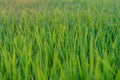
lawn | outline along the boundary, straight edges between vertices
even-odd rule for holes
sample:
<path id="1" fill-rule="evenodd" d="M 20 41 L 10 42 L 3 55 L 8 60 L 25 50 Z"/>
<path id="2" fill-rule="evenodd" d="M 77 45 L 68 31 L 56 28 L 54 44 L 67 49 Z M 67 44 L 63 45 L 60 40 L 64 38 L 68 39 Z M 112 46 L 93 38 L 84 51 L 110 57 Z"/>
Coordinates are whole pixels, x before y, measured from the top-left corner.
<path id="1" fill-rule="evenodd" d="M 120 80 L 120 0 L 0 0 L 0 80 Z"/>

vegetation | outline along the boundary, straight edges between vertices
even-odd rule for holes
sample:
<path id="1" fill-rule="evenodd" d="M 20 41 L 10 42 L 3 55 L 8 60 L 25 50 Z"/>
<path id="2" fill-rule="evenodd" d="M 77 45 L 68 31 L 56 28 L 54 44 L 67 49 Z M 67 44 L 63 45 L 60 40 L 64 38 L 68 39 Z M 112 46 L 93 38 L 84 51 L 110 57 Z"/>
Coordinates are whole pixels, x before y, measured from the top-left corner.
<path id="1" fill-rule="evenodd" d="M 119 80 L 120 78 L 120 0 L 38 0 L 40 1 L 34 0 L 0 0 L 0 80 Z"/>

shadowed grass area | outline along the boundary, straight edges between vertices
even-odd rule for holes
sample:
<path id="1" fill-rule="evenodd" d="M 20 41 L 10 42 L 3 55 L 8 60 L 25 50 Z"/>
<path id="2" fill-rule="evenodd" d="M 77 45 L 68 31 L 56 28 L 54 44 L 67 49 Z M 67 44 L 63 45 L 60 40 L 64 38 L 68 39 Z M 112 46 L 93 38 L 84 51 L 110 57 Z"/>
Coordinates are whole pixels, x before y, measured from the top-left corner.
<path id="1" fill-rule="evenodd" d="M 120 5 L 119 7 L 120 1 L 118 0 L 115 1 L 111 0 L 95 0 L 91 1 L 87 0 L 69 0 L 63 1 L 65 0 L 57 1 L 59 0 L 41 1 L 32 1 L 34 0 L 23 2 L 19 0 L 17 1 L 10 0 L 12 1 L 5 0 L 0 2 L 0 58 L 0 79 L 3 80 L 60 80 L 116 80 L 120 80 L 120 15 Z"/>

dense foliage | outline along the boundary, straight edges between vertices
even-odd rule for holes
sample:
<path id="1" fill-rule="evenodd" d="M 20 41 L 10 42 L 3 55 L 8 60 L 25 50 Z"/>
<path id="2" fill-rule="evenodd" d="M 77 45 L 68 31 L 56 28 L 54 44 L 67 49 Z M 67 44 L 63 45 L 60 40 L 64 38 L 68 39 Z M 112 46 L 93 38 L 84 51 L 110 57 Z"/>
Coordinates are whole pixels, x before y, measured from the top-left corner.
<path id="1" fill-rule="evenodd" d="M 118 0 L 59 0 L 39 0 L 41 1 L 33 0 L 0 0 L 0 80 L 60 80 L 116 80 L 120 80 L 120 1 Z"/>

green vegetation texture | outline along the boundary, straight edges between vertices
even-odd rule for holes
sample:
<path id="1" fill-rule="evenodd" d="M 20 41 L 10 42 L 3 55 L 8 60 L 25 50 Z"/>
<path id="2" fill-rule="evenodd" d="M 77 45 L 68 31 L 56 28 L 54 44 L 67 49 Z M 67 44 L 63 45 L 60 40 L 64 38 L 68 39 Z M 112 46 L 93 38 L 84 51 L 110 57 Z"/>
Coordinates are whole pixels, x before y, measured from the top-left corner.
<path id="1" fill-rule="evenodd" d="M 120 80 L 120 0 L 38 0 L 0 0 L 0 80 Z"/>

